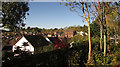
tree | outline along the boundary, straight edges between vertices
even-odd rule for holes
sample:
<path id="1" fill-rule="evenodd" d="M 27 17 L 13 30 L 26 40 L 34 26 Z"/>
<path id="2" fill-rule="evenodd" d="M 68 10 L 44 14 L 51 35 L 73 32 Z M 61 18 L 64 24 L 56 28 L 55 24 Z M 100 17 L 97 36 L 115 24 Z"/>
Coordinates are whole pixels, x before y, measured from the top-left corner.
<path id="1" fill-rule="evenodd" d="M 97 2 L 99 3 L 94 2 L 93 5 L 95 8 L 92 10 L 92 14 L 98 19 L 100 27 L 100 48 L 102 52 L 103 47 L 102 49 L 103 45 L 102 46 L 103 33 L 103 6 L 102 2 Z"/>
<path id="2" fill-rule="evenodd" d="M 107 53 L 106 49 L 107 43 L 106 45 L 107 41 L 107 33 L 108 29 L 107 31 L 108 28 L 108 24 L 111 22 L 108 22 L 108 16 L 107 15 L 111 13 L 116 11 L 117 8 L 118 10 L 119 5 L 120 5 L 118 1 L 118 3 L 116 2 L 110 3 L 106 2 L 108 3 L 103 3 L 103 11 L 104 15 L 103 13 L 104 25 L 104 56 L 106 56 L 106 51 Z M 114 19 L 111 20 L 114 21 Z M 113 6 L 114 6 L 114 7 L 113 8 Z M 115 24 L 115 23 L 114 22 L 114 24 Z"/>
<path id="3" fill-rule="evenodd" d="M 106 35 L 107 37 L 107 32 L 106 28 L 107 28 L 105 16 L 106 11 L 105 10 L 105 2 L 103 5 L 103 15 L 104 27 L 104 55 L 106 58 L 106 51 L 107 53 L 106 47 L 107 49 L 107 45 L 106 42 L 107 44 L 106 37 L 107 39 Z"/>
<path id="4" fill-rule="evenodd" d="M 117 38 L 116 40 L 118 31 L 120 24 L 119 26 L 120 21 L 119 23 L 120 19 L 118 18 L 119 16 L 119 9 L 118 11 L 119 7 L 115 7 L 113 4 L 112 7 L 109 8 L 117 8 L 113 10 L 107 12 L 106 17 L 106 21 L 109 28 L 114 30 L 115 44 L 117 44 L 116 41 L 117 43 Z M 109 12 L 109 13 L 108 14 L 108 12 Z"/>
<path id="5" fill-rule="evenodd" d="M 25 24 L 24 22 L 23 22 L 25 18 L 26 20 L 26 14 L 29 15 L 29 13 L 26 13 L 29 11 L 28 2 L 3 2 L 2 5 L 2 17 L 3 15 L 2 20 L 2 25 L 3 23 L 2 27 L 6 27 L 10 29 L 12 31 L 14 31 L 18 29 L 22 29 L 20 28 L 26 25 Z"/>
<path id="6" fill-rule="evenodd" d="M 91 33 L 90 26 L 90 10 L 89 12 L 90 7 L 91 7 L 89 2 L 77 2 L 73 1 L 75 2 L 70 2 L 65 4 L 67 7 L 68 5 L 71 6 L 70 10 L 72 11 L 76 11 L 74 12 L 78 13 L 78 15 L 82 17 L 84 17 L 86 21 L 88 24 L 88 33 L 89 43 L 89 47 L 88 60 L 88 65 L 90 63 L 91 59 L 91 52 L 92 54 L 91 48 L 91 44 L 92 46 L 91 41 L 91 35 L 90 31 Z M 81 16 L 81 12 L 84 14 Z M 79 11 L 80 11 L 81 11 L 80 13 Z"/>
<path id="7" fill-rule="evenodd" d="M 100 35 L 101 33 L 100 44 L 100 48 L 102 51 L 102 32 L 104 32 L 104 56 L 106 56 L 106 52 L 107 40 L 107 29 L 106 18 L 105 13 L 106 15 L 106 5 L 109 3 L 105 2 L 101 2 L 97 4 L 97 7 L 95 4 L 96 11 L 98 14 L 98 18 L 100 22 L 100 33 L 101 31 Z M 99 14 L 102 13 L 102 15 Z M 98 11 L 99 10 L 101 11 Z M 103 28 L 103 29 L 102 30 L 102 28 Z"/>
<path id="8" fill-rule="evenodd" d="M 2 2 L 0 2 L 0 16 L 2 15 Z M 0 17 L 0 21 L 1 24 L 2 17 Z"/>
<path id="9" fill-rule="evenodd" d="M 89 50 L 88 59 L 88 63 L 90 63 L 91 57 L 91 51 L 92 53 L 91 48 L 91 39 L 90 26 L 90 19 L 89 15 L 88 6 L 86 2 L 84 3 L 82 3 L 82 9 L 86 22 L 87 20 L 88 26 L 88 31 L 89 43 Z M 85 8 L 86 8 L 86 10 L 88 18 L 86 16 L 85 12 Z M 85 6 L 85 7 L 84 7 L 84 6 Z"/>
<path id="10" fill-rule="evenodd" d="M 91 37 L 99 37 L 100 36 L 99 32 L 100 34 L 100 28 L 98 23 L 98 19 L 96 17 L 96 20 L 91 23 Z"/>
<path id="11" fill-rule="evenodd" d="M 55 39 L 55 47 L 54 45 L 55 49 L 60 49 L 68 47 L 67 46 L 67 44 L 66 44 L 61 40 L 57 37 Z"/>
<path id="12" fill-rule="evenodd" d="M 100 36 L 101 34 L 100 43 L 100 48 L 102 51 L 102 36 L 103 38 L 102 34 L 103 34 L 102 32 L 104 32 L 104 52 L 104 56 L 106 56 L 106 54 L 107 50 L 106 52 L 107 40 L 109 39 L 109 35 L 108 30 L 109 32 L 108 28 L 109 30 L 108 26 L 109 22 L 107 21 L 107 17 L 109 16 L 106 16 L 112 12 L 110 11 L 115 11 L 116 8 L 118 6 L 120 5 L 116 2 L 96 2 L 98 3 L 94 2 L 93 5 L 95 8 L 96 9 L 91 11 L 95 13 L 91 13 L 95 16 L 97 16 L 95 17 L 99 20 L 100 24 Z M 116 7 L 112 7 L 110 6 L 114 6 L 112 5 L 116 6 Z M 108 34 L 108 38 L 107 36 Z M 113 20 L 113 19 L 112 18 L 112 20 Z"/>

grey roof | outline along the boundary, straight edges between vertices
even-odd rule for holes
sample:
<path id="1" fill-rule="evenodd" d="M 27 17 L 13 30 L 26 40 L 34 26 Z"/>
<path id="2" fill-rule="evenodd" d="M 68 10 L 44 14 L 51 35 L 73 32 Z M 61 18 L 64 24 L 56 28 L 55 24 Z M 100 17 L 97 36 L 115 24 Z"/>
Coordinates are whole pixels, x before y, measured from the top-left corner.
<path id="1" fill-rule="evenodd" d="M 12 50 L 12 46 L 4 46 L 2 50 Z"/>
<path id="2" fill-rule="evenodd" d="M 37 47 L 49 45 L 49 42 L 41 35 L 24 35 L 25 38 L 35 47 Z"/>

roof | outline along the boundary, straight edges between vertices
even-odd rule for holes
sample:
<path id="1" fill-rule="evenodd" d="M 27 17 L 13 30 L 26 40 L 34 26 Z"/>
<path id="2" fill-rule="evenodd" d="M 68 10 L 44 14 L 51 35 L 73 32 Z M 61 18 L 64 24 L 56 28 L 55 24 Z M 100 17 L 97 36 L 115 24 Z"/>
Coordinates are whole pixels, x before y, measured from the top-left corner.
<path id="1" fill-rule="evenodd" d="M 4 46 L 2 50 L 12 50 L 12 46 Z"/>
<path id="2" fill-rule="evenodd" d="M 41 35 L 24 35 L 24 36 L 32 45 L 32 46 L 36 47 L 49 45 L 49 42 Z"/>
<path id="3" fill-rule="evenodd" d="M 5 49 L 6 47 L 5 46 L 12 46 L 15 45 L 24 36 L 32 44 L 32 46 L 37 47 L 37 46 L 45 46 L 45 45 L 49 45 L 49 42 L 42 35 L 22 35 L 22 36 L 16 37 L 10 41 L 7 39 L 4 42 L 2 42 L 2 48 L 4 48 Z M 16 38 L 18 39 L 16 40 Z M 5 48 L 4 48 L 5 47 Z"/>
<path id="4" fill-rule="evenodd" d="M 22 37 L 23 36 L 19 36 L 17 37 L 13 37 L 18 39 L 17 40 L 15 39 L 9 40 L 11 39 L 7 39 L 3 41 L 2 42 L 2 48 L 4 48 L 6 46 L 12 46 L 18 42 Z"/>
<path id="5" fill-rule="evenodd" d="M 48 37 L 49 40 L 54 44 L 55 44 L 55 37 Z"/>
<path id="6" fill-rule="evenodd" d="M 53 45 L 54 43 L 54 46 L 59 43 L 60 43 L 64 42 L 62 41 L 66 39 L 64 38 L 52 37 L 48 37 L 49 40 L 52 41 Z"/>

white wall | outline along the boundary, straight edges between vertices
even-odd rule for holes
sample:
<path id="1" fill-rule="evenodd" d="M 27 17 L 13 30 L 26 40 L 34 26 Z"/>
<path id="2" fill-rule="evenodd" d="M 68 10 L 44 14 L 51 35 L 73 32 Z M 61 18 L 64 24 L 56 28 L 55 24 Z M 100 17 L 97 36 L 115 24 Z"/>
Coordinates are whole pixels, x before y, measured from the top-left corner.
<path id="1" fill-rule="evenodd" d="M 30 41 L 29 43 L 28 41 L 24 36 L 14 45 L 13 46 L 13 53 L 16 49 L 16 47 L 20 46 L 18 47 L 22 47 L 19 49 L 32 52 L 33 55 L 34 51 L 34 47 L 30 44 Z M 26 43 L 27 41 L 29 46 L 24 46 L 26 47 L 22 46 L 25 41 Z"/>

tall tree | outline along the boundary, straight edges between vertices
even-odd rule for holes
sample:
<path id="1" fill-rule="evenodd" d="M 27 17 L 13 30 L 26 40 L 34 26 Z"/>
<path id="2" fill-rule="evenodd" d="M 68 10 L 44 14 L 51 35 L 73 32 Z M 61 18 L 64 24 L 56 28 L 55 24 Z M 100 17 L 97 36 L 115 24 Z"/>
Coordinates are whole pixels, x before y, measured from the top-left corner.
<path id="1" fill-rule="evenodd" d="M 103 9 L 102 7 L 103 15 L 103 21 L 104 35 L 104 56 L 106 56 L 107 49 L 106 51 L 107 45 L 107 40 L 108 38 L 107 37 L 108 25 L 110 22 L 107 22 L 107 18 L 108 20 L 107 15 L 112 12 L 110 11 L 114 11 L 116 8 L 117 7 L 112 7 L 112 5 L 116 6 L 120 6 L 115 4 L 117 2 L 111 2 L 113 3 L 109 2 L 102 2 L 102 5 Z"/>
<path id="2" fill-rule="evenodd" d="M 103 38 L 102 34 L 103 34 L 102 32 L 104 32 L 104 51 L 104 56 L 106 56 L 106 51 L 107 53 L 106 49 L 107 43 L 106 45 L 107 40 L 108 30 L 108 26 L 109 22 L 107 22 L 108 17 L 107 19 L 107 17 L 108 13 L 109 15 L 112 10 L 114 12 L 116 8 L 115 7 L 113 8 L 114 7 L 111 8 L 112 5 L 117 6 L 118 6 L 120 5 L 116 2 L 111 2 L 113 3 L 109 2 L 94 2 L 93 5 L 95 8 L 95 12 L 93 9 L 92 11 L 93 13 L 92 14 L 97 17 L 100 23 L 100 32 L 101 36 L 100 41 L 100 48 L 102 51 L 102 36 Z M 113 20 L 113 19 L 112 18 L 112 20 Z M 109 38 L 108 37 L 108 39 L 109 39 Z"/>
<path id="3" fill-rule="evenodd" d="M 88 8 L 88 6 L 86 2 L 84 3 L 82 3 L 82 9 L 86 22 L 87 20 L 88 26 L 88 31 L 89 43 L 89 50 L 88 59 L 88 63 L 90 63 L 91 57 L 91 40 L 90 27 L 90 18 Z M 86 18 L 85 9 L 86 7 L 87 16 Z M 84 8 L 84 6 L 85 6 L 85 7 Z"/>
<path id="4" fill-rule="evenodd" d="M 91 44 L 92 46 L 91 41 L 91 35 L 90 31 L 91 33 L 90 28 L 90 10 L 89 12 L 90 7 L 91 7 L 89 2 L 77 2 L 73 1 L 75 2 L 70 2 L 65 4 L 67 7 L 68 5 L 71 6 L 70 10 L 72 11 L 76 11 L 74 12 L 78 13 L 78 15 L 84 18 L 85 18 L 85 19 L 88 24 L 88 35 L 89 43 L 89 47 L 88 60 L 88 65 L 90 63 L 91 59 L 91 52 L 92 54 L 91 48 Z"/>
<path id="5" fill-rule="evenodd" d="M 99 37 L 100 36 L 99 32 L 100 34 L 100 28 L 98 22 L 99 22 L 97 18 L 96 20 L 91 23 L 91 37 Z"/>
<path id="6" fill-rule="evenodd" d="M 104 27 L 104 56 L 106 56 L 106 51 L 107 53 L 106 48 L 107 44 L 106 37 L 107 39 L 106 35 L 107 37 L 107 32 L 106 27 L 107 29 L 106 25 L 107 27 L 105 16 L 105 12 L 106 14 L 105 9 L 105 3 L 103 3 L 103 15 Z"/>
<path id="7" fill-rule="evenodd" d="M 3 2 L 2 5 L 2 25 L 3 23 L 2 27 L 6 27 L 13 31 L 17 29 L 19 29 L 24 26 L 25 26 L 25 23 L 23 22 L 25 18 L 26 20 L 26 14 L 29 15 L 29 13 L 26 13 L 29 11 L 28 2 Z"/>
<path id="8" fill-rule="evenodd" d="M 100 27 L 100 50 L 104 49 L 101 47 L 103 47 L 102 43 L 103 35 L 103 9 L 102 2 L 94 2 L 93 4 L 94 10 L 92 10 L 92 14 L 98 19 Z"/>
<path id="9" fill-rule="evenodd" d="M 116 44 L 117 40 L 117 38 L 116 40 L 117 36 L 117 33 L 120 25 L 118 24 L 120 23 L 119 20 L 120 22 L 119 15 L 120 17 L 119 12 L 119 6 L 117 5 L 120 5 L 120 3 L 116 3 L 116 2 L 112 4 L 111 4 L 109 8 L 107 6 L 107 9 L 109 9 L 106 14 L 106 20 L 107 24 L 110 29 L 114 29 L 115 34 L 114 32 L 115 42 L 116 45 L 117 43 Z M 109 6 L 109 5 L 108 4 L 108 6 Z"/>

